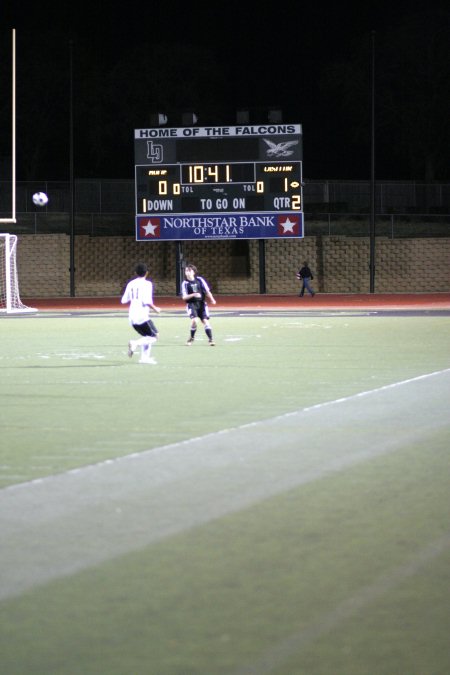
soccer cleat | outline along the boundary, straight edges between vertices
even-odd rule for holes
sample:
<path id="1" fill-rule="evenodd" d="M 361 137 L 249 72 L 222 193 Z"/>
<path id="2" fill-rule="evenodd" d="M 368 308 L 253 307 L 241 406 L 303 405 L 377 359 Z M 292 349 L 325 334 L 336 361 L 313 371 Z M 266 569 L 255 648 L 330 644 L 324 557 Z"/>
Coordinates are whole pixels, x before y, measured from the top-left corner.
<path id="1" fill-rule="evenodd" d="M 139 361 L 139 363 L 143 364 L 156 365 L 157 365 L 157 361 L 153 358 L 142 359 L 142 357 Z"/>
<path id="2" fill-rule="evenodd" d="M 128 344 L 128 351 L 127 353 L 130 358 L 133 356 L 135 350 L 134 348 L 134 344 L 132 340 L 130 340 Z"/>
<path id="3" fill-rule="evenodd" d="M 195 338 L 191 337 L 187 340 L 186 344 L 189 346 L 191 346 L 193 343 L 194 339 Z"/>
<path id="4" fill-rule="evenodd" d="M 209 341 L 209 345 L 211 346 L 215 346 L 215 342 L 211 339 Z"/>

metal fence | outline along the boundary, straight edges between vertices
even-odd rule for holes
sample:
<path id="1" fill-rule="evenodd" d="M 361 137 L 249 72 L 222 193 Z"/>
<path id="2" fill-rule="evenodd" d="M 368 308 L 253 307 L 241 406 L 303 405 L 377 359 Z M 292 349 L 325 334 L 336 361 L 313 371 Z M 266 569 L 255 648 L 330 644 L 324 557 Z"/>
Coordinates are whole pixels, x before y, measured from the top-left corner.
<path id="1" fill-rule="evenodd" d="M 446 215 L 450 214 L 450 183 L 434 183 L 430 184 L 414 182 L 377 182 L 375 186 L 375 209 L 377 214 L 404 213 L 432 213 Z M 364 212 L 368 210 L 370 202 L 371 183 L 367 181 L 311 181 L 305 185 L 304 199 L 305 203 L 305 210 L 318 208 L 322 212 Z M 326 204 L 330 208 L 323 208 Z"/>
<path id="2" fill-rule="evenodd" d="M 376 182 L 375 191 L 376 236 L 398 237 L 450 237 L 450 184 L 443 183 L 395 182 Z M 326 235 L 369 236 L 370 181 L 346 181 L 318 180 L 305 182 L 304 191 L 305 235 Z M 74 227 L 76 234 L 87 234 L 91 236 L 135 236 L 135 185 L 133 180 L 76 180 L 74 187 Z M 69 182 L 19 182 L 16 186 L 16 210 L 17 224 L 3 224 L 9 232 L 17 234 L 69 233 L 71 229 L 72 213 L 72 192 Z M 11 217 L 12 189 L 11 182 L 0 181 L 0 218 Z M 49 201 L 47 207 L 35 207 L 31 197 L 37 190 L 48 193 Z"/>

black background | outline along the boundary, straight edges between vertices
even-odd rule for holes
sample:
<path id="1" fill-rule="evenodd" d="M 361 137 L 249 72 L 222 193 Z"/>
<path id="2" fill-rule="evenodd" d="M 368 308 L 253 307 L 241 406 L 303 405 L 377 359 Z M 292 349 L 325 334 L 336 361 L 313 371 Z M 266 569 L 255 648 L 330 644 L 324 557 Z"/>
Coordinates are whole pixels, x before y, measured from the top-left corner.
<path id="1" fill-rule="evenodd" d="M 384 94 L 384 82 L 371 90 L 370 79 L 373 55 L 378 79 L 384 75 L 387 37 L 418 11 L 430 13 L 448 12 L 448 2 L 430 2 L 416 10 L 410 2 L 323 3 L 273 3 L 269 6 L 254 2 L 128 2 L 114 7 L 109 3 L 71 3 L 41 2 L 27 8 L 9 0 L 0 6 L 3 50 L 7 50 L 9 27 L 17 30 L 17 143 L 19 179 L 67 180 L 69 169 L 70 108 L 72 104 L 75 177 L 133 178 L 133 129 L 150 127 L 152 113 L 167 112 L 170 126 L 180 126 L 181 113 L 195 109 L 199 124 L 236 125 L 236 110 L 249 109 L 252 120 L 262 124 L 269 109 L 281 109 L 283 122 L 301 123 L 303 130 L 304 175 L 305 179 L 369 179 L 371 164 L 371 99 L 375 99 L 375 113 Z M 376 121 L 376 174 L 383 179 L 424 179 L 426 169 L 418 162 L 413 163 L 407 142 L 400 147 L 394 109 L 384 126 Z M 362 65 L 363 80 L 353 103 L 344 107 L 345 92 L 322 85 L 336 64 L 343 62 Z M 432 177 L 441 181 L 450 178 L 448 163 L 442 162 Z M 437 108 L 448 111 L 450 101 L 447 90 L 440 90 Z M 146 100 L 147 85 L 143 72 L 159 94 Z M 106 87 L 94 90 L 87 85 L 94 76 Z M 194 78 L 204 69 L 203 80 L 195 94 Z M 3 76 L 2 104 L 5 108 L 5 80 Z M 410 140 L 413 147 L 420 143 L 420 135 Z M 434 75 L 431 71 L 422 85 L 427 86 Z M 448 129 L 442 130 L 442 143 L 448 138 Z M 397 66 L 401 74 L 402 61 L 400 53 Z M 70 81 L 73 97 L 70 104 Z"/>

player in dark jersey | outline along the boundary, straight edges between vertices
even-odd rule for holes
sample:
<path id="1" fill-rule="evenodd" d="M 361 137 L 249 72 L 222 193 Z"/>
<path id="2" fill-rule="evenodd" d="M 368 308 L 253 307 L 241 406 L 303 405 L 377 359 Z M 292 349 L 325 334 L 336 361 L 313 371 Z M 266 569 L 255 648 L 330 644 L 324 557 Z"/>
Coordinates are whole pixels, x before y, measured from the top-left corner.
<path id="1" fill-rule="evenodd" d="M 190 336 L 187 342 L 189 346 L 193 343 L 197 329 L 197 321 L 199 318 L 204 327 L 208 340 L 210 346 L 215 346 L 213 339 L 211 327 L 209 323 L 209 315 L 207 299 L 215 306 L 216 302 L 205 279 L 197 274 L 197 268 L 190 264 L 185 267 L 185 275 L 186 279 L 182 282 L 182 286 L 181 290 L 182 298 L 186 303 L 186 311 L 191 320 Z"/>

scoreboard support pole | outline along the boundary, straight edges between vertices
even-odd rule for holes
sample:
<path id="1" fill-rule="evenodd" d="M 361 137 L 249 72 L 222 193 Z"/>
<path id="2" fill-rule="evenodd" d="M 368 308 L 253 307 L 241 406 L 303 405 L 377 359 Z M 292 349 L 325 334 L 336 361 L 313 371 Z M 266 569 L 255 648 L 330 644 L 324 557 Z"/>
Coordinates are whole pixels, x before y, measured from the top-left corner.
<path id="1" fill-rule="evenodd" d="M 180 296 L 181 290 L 181 286 L 184 276 L 184 268 L 185 266 L 183 252 L 183 241 L 176 241 L 176 294 Z"/>
<path id="2" fill-rule="evenodd" d="M 265 239 L 259 239 L 259 290 L 260 294 L 266 294 L 266 274 L 265 253 Z"/>

